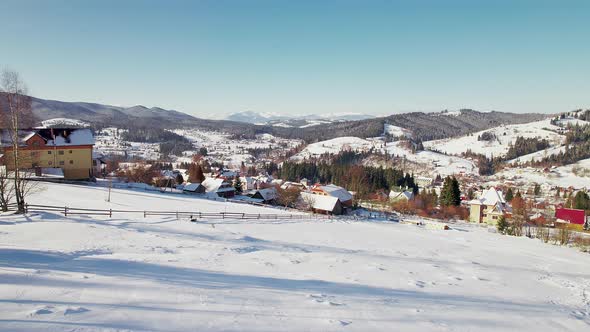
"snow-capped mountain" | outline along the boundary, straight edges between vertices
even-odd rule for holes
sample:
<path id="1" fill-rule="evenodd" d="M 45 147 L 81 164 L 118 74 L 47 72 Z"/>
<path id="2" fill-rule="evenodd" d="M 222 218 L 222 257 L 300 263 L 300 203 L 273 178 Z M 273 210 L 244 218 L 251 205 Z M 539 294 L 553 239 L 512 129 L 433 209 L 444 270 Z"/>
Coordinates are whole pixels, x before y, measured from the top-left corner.
<path id="1" fill-rule="evenodd" d="M 255 124 L 267 124 L 286 127 L 303 127 L 317 124 L 344 121 L 354 121 L 375 118 L 375 116 L 367 114 L 345 112 L 341 113 L 314 114 L 300 115 L 288 115 L 276 113 L 247 111 L 243 111 L 228 115 L 223 119 L 227 120 Z"/>

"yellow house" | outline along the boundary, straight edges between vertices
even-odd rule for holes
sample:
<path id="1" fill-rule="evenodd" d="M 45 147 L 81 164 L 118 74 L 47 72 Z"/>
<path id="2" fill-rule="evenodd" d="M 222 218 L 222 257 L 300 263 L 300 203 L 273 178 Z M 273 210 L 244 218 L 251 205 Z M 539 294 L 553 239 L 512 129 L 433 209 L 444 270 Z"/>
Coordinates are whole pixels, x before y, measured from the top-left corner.
<path id="1" fill-rule="evenodd" d="M 495 224 L 499 219 L 502 216 L 508 217 L 511 212 L 510 208 L 506 203 L 502 191 L 498 191 L 492 187 L 481 194 L 480 198 L 469 201 L 470 207 L 470 214 L 469 221 L 477 223 L 482 223 Z"/>
<path id="2" fill-rule="evenodd" d="M 92 155 L 94 140 L 91 130 L 84 128 L 80 129 L 68 128 L 43 128 L 30 130 L 21 130 L 19 134 L 19 158 L 20 167 L 28 169 L 35 169 L 36 173 L 41 173 L 43 169 L 61 169 L 65 179 L 89 179 L 93 174 L 93 162 Z M 12 142 L 8 131 L 3 130 L 0 138 L 4 156 L 4 163 L 9 171 L 14 169 L 14 160 Z"/>

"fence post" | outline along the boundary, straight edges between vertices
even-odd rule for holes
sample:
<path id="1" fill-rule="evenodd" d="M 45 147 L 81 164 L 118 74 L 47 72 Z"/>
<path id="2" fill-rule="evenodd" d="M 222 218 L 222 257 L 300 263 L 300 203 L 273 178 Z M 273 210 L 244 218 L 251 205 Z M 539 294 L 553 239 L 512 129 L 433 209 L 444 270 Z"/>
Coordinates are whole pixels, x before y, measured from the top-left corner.
<path id="1" fill-rule="evenodd" d="M 26 203 L 25 206 L 25 213 L 28 214 L 28 203 Z"/>
<path id="2" fill-rule="evenodd" d="M 261 215 L 260 217 L 260 212 L 258 215 L 258 219 L 260 219 Z"/>
<path id="3" fill-rule="evenodd" d="M 146 213 L 145 209 L 143 213 L 144 217 L 145 219 L 146 217 Z"/>
<path id="4" fill-rule="evenodd" d="M 176 217 L 177 221 L 179 219 L 179 215 L 177 210 L 176 212 Z"/>
<path id="5" fill-rule="evenodd" d="M 109 209 L 109 217 L 112 218 L 112 209 Z"/>
<path id="6" fill-rule="evenodd" d="M 245 219 L 245 213 L 242 213 L 242 219 Z"/>
<path id="7" fill-rule="evenodd" d="M 222 214 L 222 219 L 225 219 L 225 212 L 220 213 Z"/>
<path id="8" fill-rule="evenodd" d="M 67 206 L 65 206 L 64 209 L 64 216 L 68 217 L 67 216 Z"/>

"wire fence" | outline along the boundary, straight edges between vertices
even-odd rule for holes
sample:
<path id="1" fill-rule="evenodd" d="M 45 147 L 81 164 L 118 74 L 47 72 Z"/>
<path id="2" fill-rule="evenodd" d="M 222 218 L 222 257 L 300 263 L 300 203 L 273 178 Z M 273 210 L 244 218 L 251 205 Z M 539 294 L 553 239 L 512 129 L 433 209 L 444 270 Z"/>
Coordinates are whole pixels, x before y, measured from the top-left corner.
<path id="1" fill-rule="evenodd" d="M 123 214 L 131 214 L 140 215 L 146 218 L 152 216 L 172 216 L 178 219 L 188 218 L 192 220 L 205 219 L 229 219 L 252 220 L 299 220 L 319 218 L 311 214 L 281 214 L 251 213 L 227 212 L 212 212 L 190 211 L 173 211 L 151 210 L 133 210 L 111 209 L 96 209 L 49 205 L 29 204 L 25 204 L 25 213 L 36 212 L 53 212 L 63 214 L 65 217 L 77 215 L 88 215 L 107 216 L 111 219 L 114 215 Z M 14 203 L 8 206 L 9 210 L 16 211 L 18 206 Z"/>

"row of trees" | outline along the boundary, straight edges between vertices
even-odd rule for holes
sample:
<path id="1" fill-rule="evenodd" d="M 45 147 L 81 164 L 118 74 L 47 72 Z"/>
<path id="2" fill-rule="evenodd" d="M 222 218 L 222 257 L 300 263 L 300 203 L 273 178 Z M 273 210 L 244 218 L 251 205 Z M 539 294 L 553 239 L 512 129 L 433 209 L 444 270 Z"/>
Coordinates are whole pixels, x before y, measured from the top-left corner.
<path id="1" fill-rule="evenodd" d="M 305 178 L 311 182 L 332 183 L 346 188 L 357 193 L 357 197 L 362 198 L 373 192 L 390 190 L 397 188 L 408 188 L 416 194 L 418 193 L 418 187 L 415 182 L 413 176 L 400 170 L 390 168 L 374 167 L 358 165 L 352 165 L 347 163 L 341 164 L 337 163 L 333 164 L 325 161 L 319 162 L 306 162 L 300 163 L 285 161 L 278 172 L 278 176 L 284 180 L 293 181 L 299 181 Z"/>

